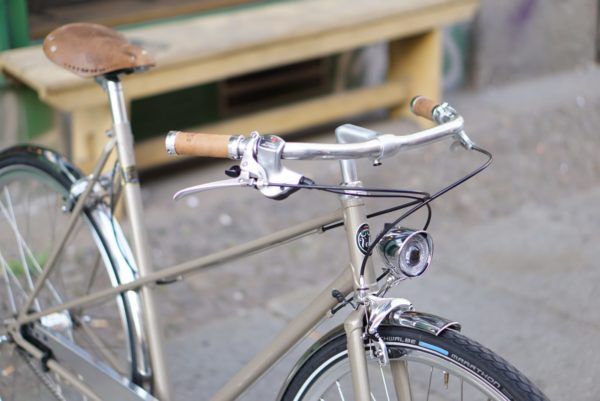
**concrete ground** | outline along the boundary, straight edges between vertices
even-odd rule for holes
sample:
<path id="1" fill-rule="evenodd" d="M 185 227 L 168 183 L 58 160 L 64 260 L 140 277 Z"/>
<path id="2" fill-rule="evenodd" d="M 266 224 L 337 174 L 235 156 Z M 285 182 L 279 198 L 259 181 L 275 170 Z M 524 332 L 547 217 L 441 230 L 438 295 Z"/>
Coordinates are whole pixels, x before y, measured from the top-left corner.
<path id="1" fill-rule="evenodd" d="M 503 356 L 539 385 L 551 400 L 599 401 L 600 388 L 600 207 L 600 108 L 600 68 L 591 65 L 579 70 L 479 92 L 451 93 L 447 99 L 465 116 L 468 133 L 478 144 L 494 153 L 494 164 L 482 174 L 435 201 L 430 231 L 436 244 L 432 267 L 423 277 L 404 282 L 391 292 L 410 299 L 418 309 L 461 321 L 465 333 Z M 186 280 L 158 289 L 175 400 L 206 400 L 289 322 L 315 293 L 348 264 L 343 232 L 339 228 L 190 276 Z M 222 172 L 231 162 L 202 162 L 143 177 L 143 193 L 147 214 L 146 220 L 157 269 L 238 244 L 336 208 L 339 204 L 335 196 L 309 191 L 299 192 L 283 202 L 270 201 L 251 189 L 212 191 L 174 203 L 171 199 L 174 192 L 184 187 L 225 178 Z M 363 162 L 359 173 L 368 186 L 419 189 L 434 192 L 476 167 L 484 159 L 475 153 L 448 150 L 448 141 L 400 155 L 377 168 Z M 344 318 L 342 313 L 324 323 L 242 397 L 246 400 L 273 400 L 294 361 L 313 340 Z M 294 162 L 289 165 L 320 183 L 339 183 L 338 164 L 330 162 Z M 384 133 L 410 133 L 418 128 L 411 121 L 372 119 L 356 122 Z M 333 142 L 332 128 L 293 140 Z M 376 233 L 391 216 L 370 220 L 372 231 Z M 368 201 L 370 211 L 393 205 L 389 202 Z M 420 227 L 424 215 L 411 217 L 404 225 Z"/>
<path id="2" fill-rule="evenodd" d="M 487 171 L 436 201 L 431 229 L 436 249 L 431 269 L 422 277 L 401 284 L 392 292 L 412 300 L 417 309 L 455 319 L 463 323 L 463 333 L 476 339 L 506 358 L 540 386 L 551 400 L 597 401 L 600 391 L 600 268 L 599 264 L 600 222 L 600 126 L 600 68 L 592 67 L 477 93 L 453 93 L 447 98 L 465 117 L 469 136 L 494 153 L 494 163 Z M 347 264 L 342 230 L 332 230 L 222 267 L 191 276 L 185 281 L 160 288 L 159 293 L 175 400 L 208 399 L 239 367 L 270 341 L 319 288 Z M 232 163 L 216 162 L 173 171 L 168 175 L 144 177 L 144 201 L 147 208 L 147 223 L 157 265 L 163 267 L 243 242 L 337 207 L 335 196 L 304 191 L 281 203 L 266 199 L 251 189 L 213 191 L 174 203 L 170 196 L 180 188 L 223 178 L 222 170 Z M 433 191 L 460 177 L 483 160 L 475 153 L 448 150 L 448 143 L 441 143 L 396 157 L 377 168 L 365 164 L 360 173 L 365 184 Z M 244 400 L 273 399 L 295 355 L 301 354 L 303 344 L 246 394 Z M 296 162 L 291 165 L 320 183 L 338 183 L 337 164 L 325 162 Z M 417 127 L 408 121 L 370 121 L 365 126 L 386 133 L 408 133 Z M 300 140 L 334 141 L 331 131 Z M 373 232 L 392 216 L 370 222 Z M 423 215 L 412 218 L 407 224 L 417 226 L 423 222 Z M 371 211 L 392 203 L 369 202 Z"/>

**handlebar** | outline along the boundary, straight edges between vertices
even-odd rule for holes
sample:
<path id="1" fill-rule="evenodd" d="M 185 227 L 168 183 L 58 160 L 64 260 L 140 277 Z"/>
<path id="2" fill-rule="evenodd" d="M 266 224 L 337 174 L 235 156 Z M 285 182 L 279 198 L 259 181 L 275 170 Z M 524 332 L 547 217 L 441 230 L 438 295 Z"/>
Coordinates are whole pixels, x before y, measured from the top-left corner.
<path id="1" fill-rule="evenodd" d="M 199 156 L 221 158 L 228 158 L 228 146 L 231 136 L 229 135 L 210 134 L 175 131 L 170 131 L 167 136 L 165 141 L 167 152 L 173 155 L 180 155 Z"/>
<path id="2" fill-rule="evenodd" d="M 332 144 L 285 142 L 281 154 L 281 159 L 294 159 L 298 160 L 315 159 L 341 160 L 348 159 L 368 158 L 379 160 L 390 157 L 401 151 L 436 141 L 449 136 L 456 136 L 466 148 L 473 145 L 464 132 L 464 119 L 446 103 L 441 104 L 421 96 L 414 98 L 411 102 L 411 108 L 414 114 L 437 122 L 441 125 L 415 133 L 401 136 L 390 134 L 378 135 L 373 139 L 358 143 L 344 143 Z M 243 156 L 250 139 L 237 135 L 233 136 L 175 131 L 170 131 L 166 139 L 166 147 L 169 154 L 239 159 Z M 267 137 L 266 141 L 262 142 L 260 146 L 269 147 L 269 141 L 275 141 L 274 137 Z"/>

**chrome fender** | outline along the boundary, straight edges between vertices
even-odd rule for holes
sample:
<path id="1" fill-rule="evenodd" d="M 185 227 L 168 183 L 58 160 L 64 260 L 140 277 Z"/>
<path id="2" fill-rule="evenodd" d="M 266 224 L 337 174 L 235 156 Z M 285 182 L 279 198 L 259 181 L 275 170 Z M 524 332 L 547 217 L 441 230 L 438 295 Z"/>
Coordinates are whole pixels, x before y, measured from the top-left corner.
<path id="1" fill-rule="evenodd" d="M 388 323 L 392 325 L 397 326 L 416 329 L 437 336 L 445 330 L 449 329 L 453 329 L 457 331 L 461 331 L 461 326 L 459 322 L 451 320 L 435 315 L 422 312 L 412 311 L 403 312 L 397 311 L 392 313 L 388 318 Z"/>
<path id="2" fill-rule="evenodd" d="M 102 235 L 98 236 L 93 230 L 94 240 L 103 245 L 99 247 L 101 255 L 105 263 L 115 267 L 115 271 L 109 269 L 109 277 L 113 286 L 133 281 L 138 277 L 138 271 L 133 254 L 126 238 L 118 222 L 114 220 L 108 207 L 100 202 L 91 207 L 85 209 L 93 222 L 95 229 Z M 138 383 L 143 381 L 151 372 L 149 361 L 149 354 L 142 313 L 142 301 L 140 295 L 137 291 L 127 291 L 121 296 L 128 299 L 126 304 L 121 297 L 117 297 L 117 304 L 121 310 L 124 327 L 133 341 L 127 345 L 133 348 L 132 356 L 135 360 L 131 362 L 135 365 L 134 380 Z M 28 160 L 36 159 L 37 163 L 44 165 L 53 177 L 71 188 L 78 184 L 84 176 L 82 172 L 59 153 L 50 149 L 30 144 L 18 145 L 0 151 L 0 158 L 9 157 L 23 157 L 19 160 L 24 164 L 28 164 Z M 94 190 L 100 196 L 103 194 Z"/>
<path id="3" fill-rule="evenodd" d="M 436 315 L 415 311 L 392 311 L 386 320 L 385 324 L 389 326 L 396 326 L 414 329 L 428 333 L 437 336 L 444 331 L 450 329 L 460 331 L 461 327 L 460 323 Z M 277 401 L 281 401 L 284 392 L 297 372 L 316 351 L 333 340 L 345 335 L 344 326 L 340 324 L 318 339 L 302 356 L 293 367 L 283 383 L 277 397 Z"/>

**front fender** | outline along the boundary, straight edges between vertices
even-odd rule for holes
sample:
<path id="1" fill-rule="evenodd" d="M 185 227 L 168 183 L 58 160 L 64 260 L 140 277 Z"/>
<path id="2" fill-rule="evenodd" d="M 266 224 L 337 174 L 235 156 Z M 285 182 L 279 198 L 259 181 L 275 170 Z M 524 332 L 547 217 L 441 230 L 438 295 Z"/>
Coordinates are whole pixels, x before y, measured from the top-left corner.
<path id="1" fill-rule="evenodd" d="M 409 328 L 425 332 L 436 336 L 448 329 L 452 329 L 460 331 L 461 325 L 457 322 L 435 315 L 422 312 L 412 311 L 398 313 L 392 313 L 386 320 L 386 324 L 389 325 Z M 309 348 L 295 364 L 286 378 L 281 388 L 277 397 L 277 401 L 281 401 L 285 390 L 298 371 L 311 356 L 319 349 L 330 342 L 346 334 L 344 328 L 341 323 L 324 335 Z"/>

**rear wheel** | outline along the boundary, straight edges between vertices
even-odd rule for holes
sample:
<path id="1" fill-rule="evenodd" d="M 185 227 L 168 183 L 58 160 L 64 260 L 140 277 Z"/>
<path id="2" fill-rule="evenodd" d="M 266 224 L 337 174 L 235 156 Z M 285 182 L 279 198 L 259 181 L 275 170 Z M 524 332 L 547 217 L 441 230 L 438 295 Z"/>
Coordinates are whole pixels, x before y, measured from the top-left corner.
<path id="1" fill-rule="evenodd" d="M 382 326 L 379 331 L 388 348 L 391 363 L 382 367 L 377 360 L 370 356 L 369 346 L 366 347 L 372 401 L 421 401 L 447 400 L 518 401 L 548 401 L 544 394 L 514 367 L 485 347 L 452 330 L 447 330 L 436 336 L 416 330 L 392 326 Z M 283 401 L 349 401 L 354 399 L 345 335 L 341 334 L 325 343 L 308 358 L 293 377 L 283 394 Z"/>
<path id="2" fill-rule="evenodd" d="M 64 160 L 52 152 L 37 148 L 10 149 L 0 154 L 0 319 L 5 320 L 13 317 L 20 311 L 54 246 L 59 239 L 71 215 L 68 203 L 70 187 L 79 176 L 78 172 L 66 166 Z M 140 363 L 132 331 L 139 330 L 140 320 L 130 302 L 136 302 L 137 294 L 131 293 L 91 305 L 45 316 L 40 321 L 41 325 L 66 337 L 125 377 L 134 378 L 134 365 Z M 123 277 L 106 245 L 107 238 L 103 235 L 98 218 L 102 204 L 85 210 L 78 218 L 75 228 L 45 285 L 35 299 L 33 310 L 40 310 L 133 278 Z M 5 341 L 0 347 L 0 397 L 1 401 L 44 399 L 66 399 L 79 400 L 84 399 L 74 389 L 52 373 L 44 372 L 39 362 L 30 358 L 27 353 L 12 343 Z"/>

